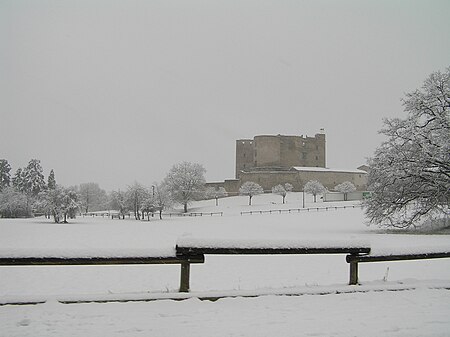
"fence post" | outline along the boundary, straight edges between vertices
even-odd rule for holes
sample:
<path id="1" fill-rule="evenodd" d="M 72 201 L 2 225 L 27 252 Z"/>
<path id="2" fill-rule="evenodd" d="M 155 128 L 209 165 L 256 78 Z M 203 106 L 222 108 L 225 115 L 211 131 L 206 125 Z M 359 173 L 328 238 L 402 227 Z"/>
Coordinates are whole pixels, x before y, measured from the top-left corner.
<path id="1" fill-rule="evenodd" d="M 183 261 L 181 264 L 180 286 L 180 292 L 189 292 L 190 286 L 190 263 L 187 261 Z"/>
<path id="2" fill-rule="evenodd" d="M 358 283 L 358 262 L 353 260 L 351 260 L 349 264 L 350 264 L 350 270 L 349 285 L 357 285 Z M 356 256 L 359 254 L 352 254 L 349 256 Z"/>

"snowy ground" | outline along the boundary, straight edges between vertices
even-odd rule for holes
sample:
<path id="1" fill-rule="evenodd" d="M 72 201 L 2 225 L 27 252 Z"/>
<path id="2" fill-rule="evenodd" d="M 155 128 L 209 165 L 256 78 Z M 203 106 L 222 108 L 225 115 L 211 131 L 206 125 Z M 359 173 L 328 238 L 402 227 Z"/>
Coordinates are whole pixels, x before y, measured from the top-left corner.
<path id="1" fill-rule="evenodd" d="M 343 255 L 326 256 L 206 256 L 205 264 L 191 266 L 191 286 L 193 293 L 203 296 L 266 294 L 255 298 L 231 298 L 210 302 L 192 298 L 184 301 L 162 300 L 147 302 L 71 304 L 60 304 L 54 300 L 104 298 L 123 299 L 154 298 L 174 295 L 179 285 L 179 266 L 23 267 L 0 267 L 0 302 L 31 300 L 48 300 L 45 304 L 26 306 L 0 306 L 0 336 L 172 336 L 176 334 L 186 336 L 358 336 L 449 336 L 450 325 L 450 259 L 419 261 L 360 264 L 360 279 L 363 285 L 358 288 L 348 286 L 348 266 Z M 290 240 L 313 242 L 327 240 L 364 241 L 370 244 L 374 252 L 425 251 L 450 247 L 450 235 L 388 234 L 366 226 L 362 209 L 356 208 L 286 214 L 240 215 L 241 211 L 301 207 L 301 194 L 294 193 L 287 196 L 287 204 L 281 205 L 281 197 L 266 195 L 254 197 L 254 206 L 248 206 L 246 197 L 233 197 L 220 200 L 220 206 L 214 206 L 214 201 L 206 201 L 193 205 L 193 211 L 214 212 L 223 210 L 224 216 L 185 218 L 176 217 L 143 221 L 80 217 L 66 225 L 56 225 L 44 219 L 12 220 L 0 219 L 0 256 L 18 256 L 51 254 L 61 256 L 117 255 L 144 254 L 172 255 L 177 240 L 190 239 L 264 242 Z M 305 294 L 301 296 L 274 296 L 274 294 Z M 306 206 L 316 206 L 309 199 Z"/>

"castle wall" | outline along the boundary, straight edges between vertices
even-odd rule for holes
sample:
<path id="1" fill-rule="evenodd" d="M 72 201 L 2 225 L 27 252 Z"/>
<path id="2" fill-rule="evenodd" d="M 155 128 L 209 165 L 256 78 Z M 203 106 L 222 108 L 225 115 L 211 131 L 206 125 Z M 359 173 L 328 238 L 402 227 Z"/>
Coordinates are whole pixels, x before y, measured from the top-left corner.
<path id="1" fill-rule="evenodd" d="M 323 184 L 328 190 L 333 190 L 335 186 L 346 181 L 349 181 L 353 183 L 358 191 L 364 191 L 367 187 L 367 173 L 363 172 L 345 172 L 333 171 L 284 171 L 262 172 L 241 172 L 240 179 L 240 186 L 249 180 L 257 183 L 262 186 L 265 191 L 270 192 L 273 187 L 279 184 L 291 183 L 294 187 L 294 191 L 302 191 L 305 184 L 311 180 L 316 180 Z"/>
<path id="2" fill-rule="evenodd" d="M 254 167 L 277 167 L 281 166 L 280 137 L 276 136 L 254 136 Z"/>

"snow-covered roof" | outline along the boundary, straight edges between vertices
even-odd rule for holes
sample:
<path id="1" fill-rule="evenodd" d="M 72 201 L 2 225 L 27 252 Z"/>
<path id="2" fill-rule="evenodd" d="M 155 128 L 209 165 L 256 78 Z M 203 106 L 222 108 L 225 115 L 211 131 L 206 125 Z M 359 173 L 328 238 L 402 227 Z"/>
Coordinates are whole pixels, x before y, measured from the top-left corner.
<path id="1" fill-rule="evenodd" d="M 319 167 L 292 167 L 291 170 L 299 171 L 318 172 L 335 172 L 348 173 L 367 174 L 367 172 L 362 170 L 356 169 L 335 169 Z"/>

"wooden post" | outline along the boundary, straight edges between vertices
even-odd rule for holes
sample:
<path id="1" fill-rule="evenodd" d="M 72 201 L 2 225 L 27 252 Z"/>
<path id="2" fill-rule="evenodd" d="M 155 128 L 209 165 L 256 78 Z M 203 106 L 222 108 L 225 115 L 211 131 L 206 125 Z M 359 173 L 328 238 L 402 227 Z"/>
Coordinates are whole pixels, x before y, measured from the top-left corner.
<path id="1" fill-rule="evenodd" d="M 350 272 L 349 285 L 357 285 L 358 283 L 358 262 L 354 261 L 352 261 L 348 264 L 350 264 Z"/>
<path id="2" fill-rule="evenodd" d="M 188 261 L 184 261 L 181 263 L 181 267 L 180 286 L 180 292 L 189 292 L 190 286 L 190 264 Z"/>

